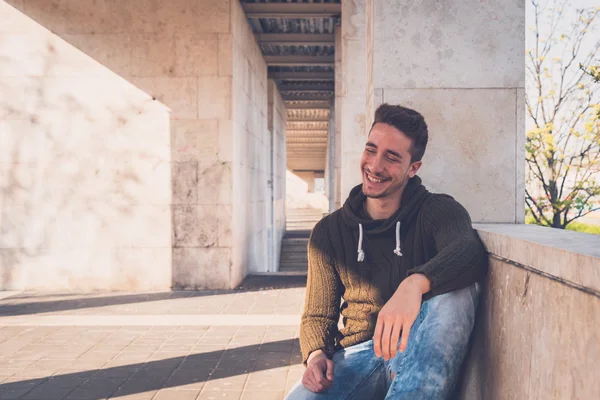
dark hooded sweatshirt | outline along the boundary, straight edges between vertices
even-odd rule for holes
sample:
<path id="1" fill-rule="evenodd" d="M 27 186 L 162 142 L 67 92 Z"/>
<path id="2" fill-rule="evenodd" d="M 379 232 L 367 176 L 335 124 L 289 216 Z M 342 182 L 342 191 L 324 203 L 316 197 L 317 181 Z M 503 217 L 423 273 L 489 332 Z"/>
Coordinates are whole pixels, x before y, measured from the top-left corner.
<path id="1" fill-rule="evenodd" d="M 300 342 L 304 364 L 311 352 L 320 349 L 330 356 L 337 350 L 372 339 L 378 313 L 406 277 L 415 273 L 423 274 L 431 281 L 431 289 L 422 299 L 426 300 L 437 295 L 470 286 L 482 278 L 486 270 L 487 256 L 483 245 L 473 228 L 468 212 L 449 195 L 428 193 L 418 176 L 409 180 L 402 197 L 401 205 L 397 212 L 387 220 L 371 220 L 364 210 L 365 197 L 361 185 L 354 187 L 343 207 L 322 219 L 313 230 L 308 245 L 308 276 L 306 297 L 300 332 Z M 337 330 L 340 311 L 343 317 L 343 329 Z"/>

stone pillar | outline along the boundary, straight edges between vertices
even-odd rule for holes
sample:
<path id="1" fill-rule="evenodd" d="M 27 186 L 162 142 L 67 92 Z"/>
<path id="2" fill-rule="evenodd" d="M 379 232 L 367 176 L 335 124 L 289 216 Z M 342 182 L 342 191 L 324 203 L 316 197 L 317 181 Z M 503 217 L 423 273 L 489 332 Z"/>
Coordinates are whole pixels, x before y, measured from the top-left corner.
<path id="1" fill-rule="evenodd" d="M 342 101 L 343 97 L 342 50 L 342 34 L 341 25 L 337 25 L 335 28 L 335 87 L 334 110 L 338 110 L 334 114 L 334 128 L 335 132 L 334 160 L 334 208 L 337 209 L 341 207 L 343 201 L 341 184 L 342 168 L 342 143 L 343 139 L 342 132 Z"/>
<path id="2" fill-rule="evenodd" d="M 342 87 L 341 94 L 343 105 L 341 111 L 341 130 L 343 138 L 341 145 L 341 203 L 345 200 L 353 186 L 359 183 L 361 178 L 359 164 L 366 137 L 366 118 L 365 111 L 367 83 L 366 64 L 367 51 L 366 40 L 366 0 L 342 0 L 341 50 L 342 48 L 341 61 Z"/>
<path id="3" fill-rule="evenodd" d="M 451 194 L 468 209 L 474 222 L 524 222 L 524 122 L 523 118 L 524 70 L 523 56 L 524 52 L 525 13 L 523 1 L 483 2 L 473 0 L 453 0 L 445 2 L 401 2 L 393 0 L 374 0 L 373 57 L 374 103 L 402 104 L 415 109 L 423 114 L 429 127 L 430 137 L 420 174 L 429 190 Z"/>
<path id="4" fill-rule="evenodd" d="M 325 177 L 325 193 L 329 201 L 329 212 L 333 212 L 335 209 L 335 175 L 336 171 L 335 166 L 336 161 L 335 154 L 336 145 L 335 128 L 335 107 L 333 104 L 330 109 L 328 128 L 328 136 L 327 155 Z"/>
<path id="5" fill-rule="evenodd" d="M 232 223 L 233 157 L 232 138 L 233 134 L 232 85 L 233 74 L 232 61 L 232 32 L 233 22 L 228 1 L 201 0 L 193 4 L 174 6 L 171 11 L 181 19 L 195 16 L 204 20 L 204 24 L 187 24 L 168 26 L 176 39 L 175 62 L 180 68 L 183 75 L 197 82 L 197 110 L 183 117 L 172 116 L 173 202 L 173 287 L 195 289 L 201 288 L 223 289 L 232 287 Z M 170 44 L 166 42 L 161 54 L 168 54 Z M 157 37 L 164 38 L 163 32 L 157 31 Z"/>
<path id="6" fill-rule="evenodd" d="M 524 51 L 524 3 L 514 0 L 500 4 L 491 3 L 484 5 L 475 0 L 426 3 L 409 3 L 392 0 L 342 0 L 342 86 L 341 91 L 343 104 L 341 108 L 342 136 L 342 200 L 351 187 L 360 182 L 359 159 L 376 107 L 382 103 L 401 104 L 416 109 L 424 115 L 429 127 L 430 139 L 420 174 L 431 191 L 451 194 L 470 211 L 474 222 L 524 222 L 524 66 L 522 58 Z"/>

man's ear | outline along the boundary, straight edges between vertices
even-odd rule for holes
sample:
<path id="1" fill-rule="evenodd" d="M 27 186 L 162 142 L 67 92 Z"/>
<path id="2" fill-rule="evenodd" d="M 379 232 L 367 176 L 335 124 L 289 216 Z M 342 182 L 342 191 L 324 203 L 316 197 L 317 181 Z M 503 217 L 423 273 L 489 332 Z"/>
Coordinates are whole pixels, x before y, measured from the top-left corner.
<path id="1" fill-rule="evenodd" d="M 422 165 L 422 161 L 416 161 L 418 162 L 411 163 L 410 167 L 409 165 L 409 170 L 408 174 L 410 178 L 413 178 L 415 176 Z"/>

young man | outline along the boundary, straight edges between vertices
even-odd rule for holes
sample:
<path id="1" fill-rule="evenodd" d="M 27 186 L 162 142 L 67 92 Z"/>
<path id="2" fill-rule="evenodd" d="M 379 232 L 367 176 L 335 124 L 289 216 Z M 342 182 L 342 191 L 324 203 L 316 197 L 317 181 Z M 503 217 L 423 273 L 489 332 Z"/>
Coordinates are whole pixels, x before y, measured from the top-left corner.
<path id="1" fill-rule="evenodd" d="M 487 261 L 485 249 L 473 228 L 467 211 L 450 196 L 428 192 L 416 174 L 421 166 L 428 139 L 428 130 L 422 114 L 408 108 L 384 104 L 378 108 L 361 160 L 362 184 L 353 188 L 343 208 L 322 219 L 314 228 L 309 243 L 309 262 L 306 301 L 301 323 L 300 342 L 306 370 L 302 379 L 292 389 L 286 399 L 444 399 L 449 395 L 466 351 L 478 301 L 478 282 L 485 272 Z M 337 330 L 340 311 L 343 317 L 343 329 Z"/>

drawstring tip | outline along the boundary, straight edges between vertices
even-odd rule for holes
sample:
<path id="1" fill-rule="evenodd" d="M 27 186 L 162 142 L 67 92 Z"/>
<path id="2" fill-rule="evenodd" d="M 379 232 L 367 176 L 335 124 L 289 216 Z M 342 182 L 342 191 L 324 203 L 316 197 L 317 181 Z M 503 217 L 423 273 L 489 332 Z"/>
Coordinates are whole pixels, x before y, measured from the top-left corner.
<path id="1" fill-rule="evenodd" d="M 403 255 L 400 249 L 398 248 L 397 247 L 394 251 L 394 255 L 395 254 L 400 257 L 404 256 Z"/>
<path id="2" fill-rule="evenodd" d="M 359 249 L 358 254 L 357 261 L 359 262 L 363 262 L 365 257 L 364 251 L 360 250 Z"/>

